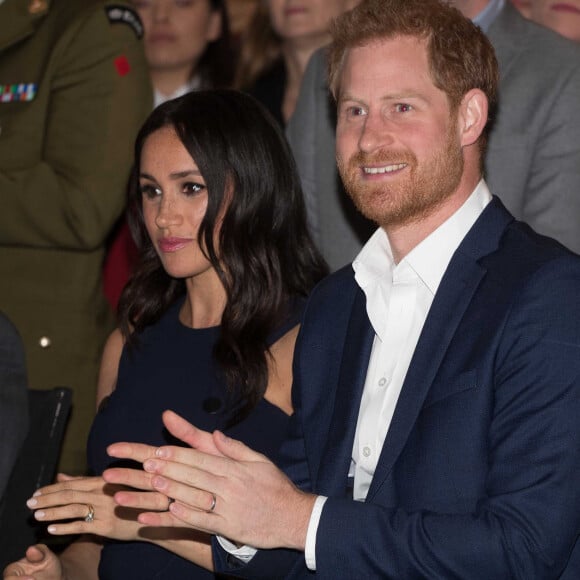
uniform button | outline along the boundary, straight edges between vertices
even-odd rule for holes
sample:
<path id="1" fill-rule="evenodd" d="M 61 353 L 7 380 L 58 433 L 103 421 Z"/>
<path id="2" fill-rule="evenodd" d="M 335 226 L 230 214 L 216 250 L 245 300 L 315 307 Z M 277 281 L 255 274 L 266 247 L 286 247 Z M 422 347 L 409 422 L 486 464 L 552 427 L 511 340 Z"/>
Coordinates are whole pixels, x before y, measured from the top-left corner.
<path id="1" fill-rule="evenodd" d="M 363 449 L 363 455 L 368 458 L 371 454 L 371 449 L 369 446 L 365 446 Z"/>
<path id="2" fill-rule="evenodd" d="M 383 387 L 384 386 L 388 384 L 389 380 L 388 378 L 384 377 L 378 381 L 379 386 Z"/>
<path id="3" fill-rule="evenodd" d="M 41 348 L 46 349 L 50 347 L 52 343 L 52 342 L 50 338 L 46 336 L 44 336 L 39 339 L 39 344 Z"/>

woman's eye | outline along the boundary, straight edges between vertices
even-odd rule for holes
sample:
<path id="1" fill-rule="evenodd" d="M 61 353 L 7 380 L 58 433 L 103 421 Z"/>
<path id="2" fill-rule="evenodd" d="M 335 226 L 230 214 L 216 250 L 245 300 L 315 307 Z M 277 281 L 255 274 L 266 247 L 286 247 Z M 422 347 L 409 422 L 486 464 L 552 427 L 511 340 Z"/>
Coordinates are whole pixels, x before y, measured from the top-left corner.
<path id="1" fill-rule="evenodd" d="M 193 182 L 188 182 L 183 185 L 183 192 L 188 195 L 195 195 L 205 190 L 205 185 L 199 183 Z"/>
<path id="2" fill-rule="evenodd" d="M 153 199 L 156 197 L 161 195 L 162 193 L 161 189 L 150 185 L 144 185 L 140 187 L 141 196 L 149 199 Z"/>

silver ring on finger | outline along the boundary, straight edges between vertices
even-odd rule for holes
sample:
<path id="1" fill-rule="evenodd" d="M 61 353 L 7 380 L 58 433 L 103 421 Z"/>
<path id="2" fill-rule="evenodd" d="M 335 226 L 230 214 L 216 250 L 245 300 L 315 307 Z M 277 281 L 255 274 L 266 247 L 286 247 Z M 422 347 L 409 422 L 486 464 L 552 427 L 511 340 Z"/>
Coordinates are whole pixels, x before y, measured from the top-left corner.
<path id="1" fill-rule="evenodd" d="M 213 493 L 211 493 L 212 497 L 212 502 L 208 510 L 206 511 L 209 513 L 214 511 L 216 506 L 217 500 L 216 495 Z"/>
<path id="2" fill-rule="evenodd" d="M 94 507 L 90 504 L 86 504 L 87 508 L 88 508 L 88 512 L 84 519 L 84 521 L 88 523 L 92 523 L 94 521 L 95 515 Z"/>

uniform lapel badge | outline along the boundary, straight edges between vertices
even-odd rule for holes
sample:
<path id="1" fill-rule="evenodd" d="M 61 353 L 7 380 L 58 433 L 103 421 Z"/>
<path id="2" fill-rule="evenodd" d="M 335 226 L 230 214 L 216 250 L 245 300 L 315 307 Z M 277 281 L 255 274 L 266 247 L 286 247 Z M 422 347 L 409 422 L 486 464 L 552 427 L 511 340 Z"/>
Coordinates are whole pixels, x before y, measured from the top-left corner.
<path id="1" fill-rule="evenodd" d="M 47 0 L 31 0 L 28 6 L 28 10 L 29 14 L 34 15 L 42 13 L 47 10 Z"/>
<path id="2" fill-rule="evenodd" d="M 17 102 L 30 102 L 35 98 L 37 91 L 37 83 L 20 83 L 18 84 L 6 84 L 4 85 L 0 84 L 0 102 L 4 103 Z"/>

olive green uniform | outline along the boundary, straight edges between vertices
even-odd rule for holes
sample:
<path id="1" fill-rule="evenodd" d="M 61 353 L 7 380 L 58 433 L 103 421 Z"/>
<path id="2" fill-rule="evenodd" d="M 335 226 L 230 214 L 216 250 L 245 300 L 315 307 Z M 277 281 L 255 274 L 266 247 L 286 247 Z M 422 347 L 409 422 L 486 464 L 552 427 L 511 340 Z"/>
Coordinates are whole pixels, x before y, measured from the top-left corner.
<path id="1" fill-rule="evenodd" d="M 21 334 L 25 344 L 30 384 L 34 389 L 68 385 L 74 389 L 72 417 L 67 429 L 60 468 L 72 474 L 84 471 L 86 437 L 95 412 L 96 379 L 103 342 L 115 322 L 103 296 L 101 275 L 106 237 L 123 208 L 136 131 L 151 109 L 151 88 L 141 42 L 141 25 L 134 12 L 119 2 L 109 3 L 97 0 L 0 0 L 0 308 L 11 318 Z"/>

